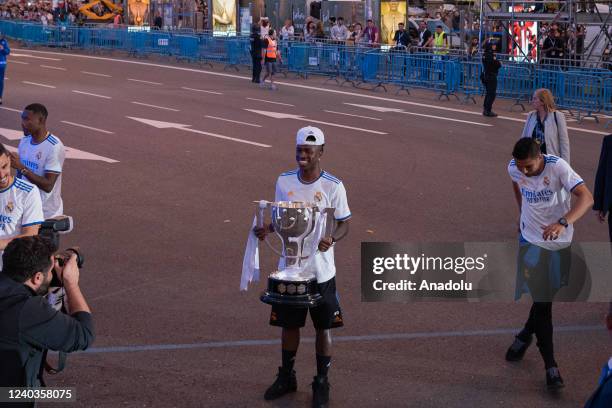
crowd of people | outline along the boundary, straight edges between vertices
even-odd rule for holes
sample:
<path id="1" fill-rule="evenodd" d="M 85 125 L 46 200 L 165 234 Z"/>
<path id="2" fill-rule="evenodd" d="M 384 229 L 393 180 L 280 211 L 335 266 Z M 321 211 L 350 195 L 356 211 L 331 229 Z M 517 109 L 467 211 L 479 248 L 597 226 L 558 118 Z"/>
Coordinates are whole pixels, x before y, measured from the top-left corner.
<path id="1" fill-rule="evenodd" d="M 73 0 L 67 0 L 59 2 L 55 8 L 50 1 L 46 1 L 40 0 L 32 2 L 26 2 L 11 0 L 0 5 L 0 18 L 22 21 L 39 22 L 44 25 L 75 24 L 79 23 L 79 4 Z"/>
<path id="2" fill-rule="evenodd" d="M 499 21 L 492 21 L 480 32 L 479 20 L 463 18 L 458 10 L 441 8 L 431 12 L 424 12 L 417 18 L 411 17 L 402 23 L 398 23 L 389 45 L 397 49 L 406 49 L 433 52 L 432 48 L 438 48 L 434 42 L 435 35 L 431 30 L 438 25 L 443 25 L 444 39 L 437 45 L 473 57 L 484 48 L 485 42 L 481 43 L 480 38 L 486 41 L 493 39 L 497 41 L 497 53 L 504 52 L 512 58 L 518 58 L 548 64 L 566 66 L 580 66 L 585 50 L 586 27 L 582 25 L 572 26 L 555 22 L 549 23 L 545 22 L 541 23 L 537 33 L 527 30 L 522 34 L 519 24 L 512 27 L 507 34 L 507 27 Z M 291 20 L 286 20 L 282 28 L 276 30 L 278 39 L 282 41 L 290 40 L 317 43 L 330 43 L 374 47 L 382 45 L 391 38 L 371 19 L 364 21 L 347 21 L 342 16 L 330 17 L 326 22 L 309 15 L 300 29 L 295 28 Z M 83 24 L 87 18 L 79 11 L 79 3 L 75 0 L 60 1 L 55 8 L 49 0 L 39 0 L 27 3 L 19 0 L 11 0 L 0 5 L 0 18 L 26 21 L 39 22 L 44 25 L 73 24 Z M 152 29 L 163 29 L 162 15 L 157 10 L 151 22 Z M 115 10 L 112 19 L 113 24 L 118 27 L 126 23 L 122 12 Z M 109 12 L 101 2 L 91 7 L 91 12 L 101 16 Z M 457 36 L 465 48 L 457 48 L 457 42 L 451 44 L 450 36 Z M 590 1 L 579 10 L 591 10 L 592 5 Z M 604 50 L 604 61 L 611 59 L 609 50 Z M 527 39 L 526 50 L 520 36 L 525 35 Z M 535 11 L 531 8 L 525 11 Z"/>

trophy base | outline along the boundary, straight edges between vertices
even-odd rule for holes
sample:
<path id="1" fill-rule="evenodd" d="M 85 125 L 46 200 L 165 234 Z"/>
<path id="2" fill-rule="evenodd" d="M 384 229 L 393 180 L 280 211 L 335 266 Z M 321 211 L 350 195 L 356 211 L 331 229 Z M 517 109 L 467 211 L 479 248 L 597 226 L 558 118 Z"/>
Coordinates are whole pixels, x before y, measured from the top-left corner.
<path id="1" fill-rule="evenodd" d="M 321 303 L 323 298 L 319 292 L 316 279 L 298 280 L 286 280 L 269 277 L 267 290 L 260 296 L 260 300 L 265 303 L 273 305 L 283 305 L 300 308 L 308 308 L 315 307 Z"/>

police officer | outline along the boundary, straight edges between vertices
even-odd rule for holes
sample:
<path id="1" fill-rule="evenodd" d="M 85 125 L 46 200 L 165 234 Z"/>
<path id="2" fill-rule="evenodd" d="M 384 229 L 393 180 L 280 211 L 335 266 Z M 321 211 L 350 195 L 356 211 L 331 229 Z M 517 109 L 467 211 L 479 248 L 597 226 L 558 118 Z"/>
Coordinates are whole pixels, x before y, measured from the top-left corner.
<path id="1" fill-rule="evenodd" d="M 501 63 L 496 58 L 494 53 L 497 48 L 497 42 L 489 40 L 486 44 L 484 54 L 482 60 L 484 70 L 482 79 L 485 86 L 486 92 L 483 107 L 483 115 L 489 117 L 499 116 L 491 110 L 496 97 L 497 79 L 498 72 L 501 67 Z"/>
<path id="2" fill-rule="evenodd" d="M 260 83 L 260 78 L 262 67 L 261 60 L 262 40 L 260 34 L 260 28 L 258 24 L 253 24 L 251 28 L 250 42 L 251 46 L 252 66 L 252 83 Z"/>

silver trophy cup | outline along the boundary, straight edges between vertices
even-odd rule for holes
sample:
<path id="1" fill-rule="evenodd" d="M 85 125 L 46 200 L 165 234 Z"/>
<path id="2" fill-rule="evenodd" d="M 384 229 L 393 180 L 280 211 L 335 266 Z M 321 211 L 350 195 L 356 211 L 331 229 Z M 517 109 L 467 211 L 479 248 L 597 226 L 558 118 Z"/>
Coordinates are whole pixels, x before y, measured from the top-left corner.
<path id="1" fill-rule="evenodd" d="M 308 267 L 318 250 L 319 239 L 331 235 L 335 224 L 333 208 L 321 208 L 313 203 L 285 201 L 277 202 L 258 201 L 257 221 L 258 227 L 263 227 L 266 212 L 270 213 L 271 221 L 276 235 L 281 241 L 282 248 L 280 252 L 266 239 L 266 244 L 280 257 L 278 270 L 269 275 L 267 290 L 259 297 L 264 303 L 273 304 L 283 304 L 298 307 L 312 307 L 317 305 L 322 299 L 318 289 L 315 273 L 313 269 Z M 324 229 L 322 223 L 325 222 Z"/>

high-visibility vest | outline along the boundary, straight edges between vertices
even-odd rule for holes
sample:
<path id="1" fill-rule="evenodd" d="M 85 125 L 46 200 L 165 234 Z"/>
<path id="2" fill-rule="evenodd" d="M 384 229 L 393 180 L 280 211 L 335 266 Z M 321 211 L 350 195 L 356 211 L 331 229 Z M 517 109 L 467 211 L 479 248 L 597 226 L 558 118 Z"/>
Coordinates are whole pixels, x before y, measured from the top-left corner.
<path id="1" fill-rule="evenodd" d="M 268 38 L 268 45 L 266 49 L 266 58 L 275 59 L 277 58 L 277 43 L 276 41 L 271 39 L 272 38 Z"/>
<path id="2" fill-rule="evenodd" d="M 434 45 L 435 49 L 434 53 L 439 55 L 448 54 L 448 50 L 445 49 L 446 47 L 444 43 L 444 39 L 445 33 L 443 32 L 439 34 L 436 31 L 434 34 Z"/>

